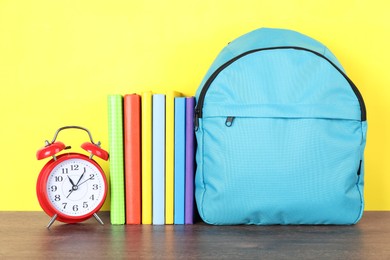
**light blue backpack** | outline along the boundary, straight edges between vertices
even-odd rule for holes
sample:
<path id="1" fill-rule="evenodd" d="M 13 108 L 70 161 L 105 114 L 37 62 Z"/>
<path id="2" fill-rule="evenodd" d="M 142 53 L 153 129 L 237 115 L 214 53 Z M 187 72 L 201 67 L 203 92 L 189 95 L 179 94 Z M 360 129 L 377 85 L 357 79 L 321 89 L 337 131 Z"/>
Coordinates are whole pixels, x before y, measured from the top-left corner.
<path id="1" fill-rule="evenodd" d="M 240 37 L 229 44 L 222 50 L 207 73 L 196 94 L 197 102 L 195 113 L 195 123 L 197 144 L 196 200 L 200 215 L 205 222 L 218 225 L 247 224 L 265 225 L 274 224 L 355 224 L 362 216 L 364 205 L 363 196 L 364 162 L 363 158 L 367 128 L 365 104 L 361 95 L 333 54 L 321 43 L 294 31 L 275 29 L 259 29 Z"/>

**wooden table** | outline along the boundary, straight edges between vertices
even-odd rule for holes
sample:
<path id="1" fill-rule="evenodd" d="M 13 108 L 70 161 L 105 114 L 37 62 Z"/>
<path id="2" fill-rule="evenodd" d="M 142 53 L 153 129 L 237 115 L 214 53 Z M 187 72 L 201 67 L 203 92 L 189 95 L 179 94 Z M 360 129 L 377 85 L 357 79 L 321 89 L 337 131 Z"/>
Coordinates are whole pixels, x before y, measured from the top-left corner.
<path id="1" fill-rule="evenodd" d="M 236 259 L 390 259 L 390 212 L 365 212 L 363 218 L 357 225 L 351 226 L 212 226 L 201 223 L 193 225 L 167 225 L 163 226 L 141 225 L 109 225 L 109 212 L 98 213 L 106 224 L 102 226 L 92 219 L 80 224 L 73 224 L 67 225 L 56 221 L 49 230 L 45 226 L 50 219 L 42 212 L 0 212 L 0 259 L 51 259 L 55 258 L 68 259 L 89 259 L 93 258 L 104 259 L 142 258 L 151 259 L 215 259 L 219 258 Z"/>

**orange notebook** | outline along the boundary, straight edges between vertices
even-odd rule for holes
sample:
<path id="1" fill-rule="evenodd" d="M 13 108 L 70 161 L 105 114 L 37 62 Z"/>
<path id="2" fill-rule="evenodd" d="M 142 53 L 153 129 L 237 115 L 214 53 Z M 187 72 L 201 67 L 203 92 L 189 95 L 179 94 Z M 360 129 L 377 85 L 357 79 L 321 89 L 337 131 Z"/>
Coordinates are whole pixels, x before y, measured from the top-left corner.
<path id="1" fill-rule="evenodd" d="M 141 224 L 141 96 L 135 94 L 124 95 L 124 141 L 125 173 L 126 218 L 126 224 Z"/>

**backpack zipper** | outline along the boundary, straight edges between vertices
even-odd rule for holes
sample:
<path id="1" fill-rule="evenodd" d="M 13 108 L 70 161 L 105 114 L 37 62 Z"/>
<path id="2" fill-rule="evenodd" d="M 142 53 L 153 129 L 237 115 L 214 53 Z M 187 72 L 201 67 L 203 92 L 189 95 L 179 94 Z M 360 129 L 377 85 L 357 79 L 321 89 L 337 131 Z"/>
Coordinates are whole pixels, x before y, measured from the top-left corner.
<path id="1" fill-rule="evenodd" d="M 262 51 L 282 49 L 292 49 L 310 52 L 324 59 L 330 63 L 347 81 L 350 85 L 357 98 L 359 102 L 361 113 L 361 121 L 366 121 L 366 109 L 364 101 L 362 96 L 355 84 L 352 81 L 341 69 L 326 57 L 322 54 L 312 50 L 305 48 L 293 46 L 282 46 L 278 47 L 273 47 L 256 49 L 245 52 L 231 59 L 223 64 L 217 69 L 213 73 L 208 79 L 205 83 L 200 93 L 195 110 L 194 123 L 195 131 L 197 131 L 199 124 L 199 118 L 202 118 L 203 114 L 203 108 L 205 96 L 211 84 L 222 70 L 223 70 L 237 60 L 249 54 Z"/>

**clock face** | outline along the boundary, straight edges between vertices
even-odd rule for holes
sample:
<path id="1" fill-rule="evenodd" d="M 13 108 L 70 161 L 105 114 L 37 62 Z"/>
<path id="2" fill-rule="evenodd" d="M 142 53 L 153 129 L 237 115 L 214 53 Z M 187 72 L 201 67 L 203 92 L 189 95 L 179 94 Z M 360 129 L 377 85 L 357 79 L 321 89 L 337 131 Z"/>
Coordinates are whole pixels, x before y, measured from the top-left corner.
<path id="1" fill-rule="evenodd" d="M 76 217 L 85 215 L 90 213 L 102 205 L 102 203 L 105 198 L 106 184 L 101 172 L 94 164 L 87 160 L 76 158 L 69 158 L 58 163 L 49 174 L 46 185 L 46 189 L 48 200 L 57 211 L 65 215 Z"/>

